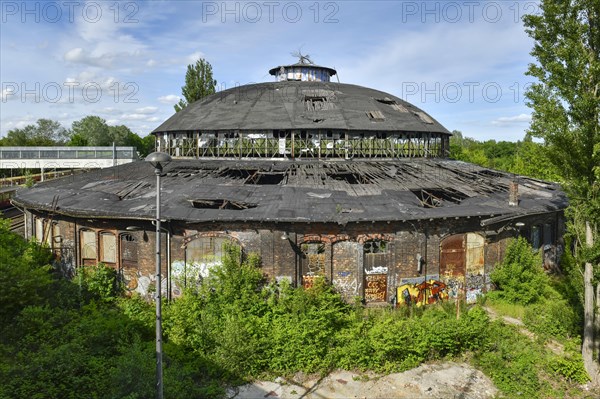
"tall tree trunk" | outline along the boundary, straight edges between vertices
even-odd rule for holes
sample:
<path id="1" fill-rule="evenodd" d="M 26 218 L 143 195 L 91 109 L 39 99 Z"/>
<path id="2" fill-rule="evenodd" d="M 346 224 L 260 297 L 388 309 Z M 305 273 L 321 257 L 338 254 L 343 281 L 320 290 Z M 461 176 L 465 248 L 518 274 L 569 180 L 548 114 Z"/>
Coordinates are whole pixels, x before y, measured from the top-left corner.
<path id="1" fill-rule="evenodd" d="M 586 262 L 584 273 L 584 327 L 582 349 L 582 355 L 585 367 L 594 385 L 598 385 L 600 381 L 600 377 L 598 364 L 594 358 L 593 354 L 595 346 L 595 336 L 594 332 L 595 327 L 594 318 L 595 314 L 594 303 L 595 292 L 592 282 L 593 274 L 593 268 L 591 262 Z M 593 246 L 593 236 L 590 224 L 586 220 L 586 246 L 589 247 Z"/>
<path id="2" fill-rule="evenodd" d="M 596 353 L 596 360 L 599 364 L 600 369 L 600 306 L 598 306 L 600 303 L 600 284 L 596 284 L 595 300 L 595 304 L 594 329 L 594 353 Z"/>

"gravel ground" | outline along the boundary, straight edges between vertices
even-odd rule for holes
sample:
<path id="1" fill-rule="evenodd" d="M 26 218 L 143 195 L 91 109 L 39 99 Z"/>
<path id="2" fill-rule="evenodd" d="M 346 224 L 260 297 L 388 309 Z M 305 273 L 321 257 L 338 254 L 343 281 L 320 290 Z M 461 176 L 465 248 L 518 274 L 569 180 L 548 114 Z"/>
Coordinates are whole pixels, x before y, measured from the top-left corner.
<path id="1" fill-rule="evenodd" d="M 316 376 L 307 376 L 300 373 L 290 379 L 279 378 L 274 381 L 260 381 L 229 389 L 228 394 L 229 399 L 250 399 L 273 398 L 298 399 L 339 399 L 404 398 L 415 399 L 419 398 L 478 399 L 493 398 L 499 393 L 491 381 L 481 372 L 464 363 L 445 362 L 446 363 L 427 364 L 405 372 L 382 376 L 374 374 L 359 374 L 342 370 L 336 371 L 323 378 Z"/>

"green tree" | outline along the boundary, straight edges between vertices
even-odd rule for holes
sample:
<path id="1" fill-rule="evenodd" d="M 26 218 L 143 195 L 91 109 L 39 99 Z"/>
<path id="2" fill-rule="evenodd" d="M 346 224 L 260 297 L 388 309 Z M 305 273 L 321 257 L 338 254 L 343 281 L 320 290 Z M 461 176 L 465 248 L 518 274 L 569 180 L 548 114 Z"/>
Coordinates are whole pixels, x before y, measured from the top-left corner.
<path id="1" fill-rule="evenodd" d="M 37 120 L 36 124 L 28 125 L 21 129 L 10 129 L 6 136 L 0 140 L 0 146 L 49 146 L 62 145 L 67 142 L 70 132 L 66 129 L 57 121 L 42 118 Z"/>
<path id="2" fill-rule="evenodd" d="M 73 137 L 77 136 L 77 140 L 79 143 L 84 142 L 90 146 L 107 146 L 112 145 L 112 139 L 109 127 L 106 123 L 106 121 L 98 116 L 86 116 L 80 120 L 73 122 L 72 127 Z"/>
<path id="3" fill-rule="evenodd" d="M 211 64 L 203 59 L 198 59 L 195 64 L 188 65 L 185 80 L 185 84 L 182 88 L 182 94 L 184 98 L 179 101 L 179 103 L 174 106 L 176 112 L 178 112 L 193 102 L 203 98 L 216 92 L 216 86 L 217 82 L 213 78 L 212 68 Z"/>
<path id="4" fill-rule="evenodd" d="M 549 155 L 549 160 L 555 164 L 571 201 L 571 216 L 577 240 L 575 245 L 593 247 L 594 236 L 600 217 L 600 182 L 599 178 L 600 152 L 600 2 L 596 0 L 542 0 L 539 15 L 526 15 L 524 20 L 527 33 L 535 42 L 531 53 L 536 61 L 528 67 L 528 74 L 537 80 L 527 93 L 528 103 L 533 110 L 530 132 L 534 136 L 543 138 Z M 599 303 L 600 297 L 594 298 L 593 265 L 598 261 L 589 256 L 584 260 L 584 331 L 582 353 L 587 370 L 595 384 L 600 383 L 600 374 L 597 359 L 593 358 L 594 349 L 598 348 L 598 336 L 597 325 L 600 315 L 594 312 L 594 302 Z M 592 249 L 582 253 L 599 253 Z"/>

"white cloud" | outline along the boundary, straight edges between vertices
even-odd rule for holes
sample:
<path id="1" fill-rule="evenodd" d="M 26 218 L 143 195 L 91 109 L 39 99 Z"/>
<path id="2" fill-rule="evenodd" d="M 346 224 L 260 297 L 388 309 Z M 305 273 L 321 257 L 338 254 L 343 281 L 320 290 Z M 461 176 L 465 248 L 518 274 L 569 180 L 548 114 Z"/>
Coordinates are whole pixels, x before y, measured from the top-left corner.
<path id="1" fill-rule="evenodd" d="M 519 114 L 519 115 L 507 117 L 500 117 L 490 122 L 494 125 L 504 126 L 511 125 L 518 125 L 528 123 L 531 121 L 531 114 Z"/>
<path id="2" fill-rule="evenodd" d="M 129 113 L 127 114 L 123 114 L 121 115 L 121 119 L 126 120 L 147 120 L 149 119 L 148 115 L 140 113 Z"/>
<path id="3" fill-rule="evenodd" d="M 150 106 L 146 106 L 148 107 L 137 108 L 135 111 L 135 113 L 142 114 L 152 114 L 157 112 L 158 111 L 158 107 Z"/>
<path id="4" fill-rule="evenodd" d="M 197 51 L 187 56 L 186 61 L 187 59 L 187 64 L 194 64 L 197 60 L 201 58 L 205 58 L 205 54 L 203 52 Z"/>
<path id="5" fill-rule="evenodd" d="M 176 95 L 170 94 L 171 95 L 162 96 L 158 98 L 158 101 L 164 104 L 173 104 L 178 102 L 181 98 L 181 97 Z"/>

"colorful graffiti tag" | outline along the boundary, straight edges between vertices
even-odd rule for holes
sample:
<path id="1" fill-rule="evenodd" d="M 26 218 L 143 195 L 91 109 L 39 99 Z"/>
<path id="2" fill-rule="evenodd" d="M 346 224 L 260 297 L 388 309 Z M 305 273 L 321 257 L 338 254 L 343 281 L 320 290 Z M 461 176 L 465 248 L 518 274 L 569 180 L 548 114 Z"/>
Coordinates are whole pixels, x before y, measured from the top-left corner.
<path id="1" fill-rule="evenodd" d="M 446 284 L 440 281 L 432 279 L 426 282 L 424 281 L 420 283 L 409 283 L 399 286 L 397 290 L 398 305 L 413 305 L 420 306 L 441 302 L 448 299 L 447 286 Z"/>

